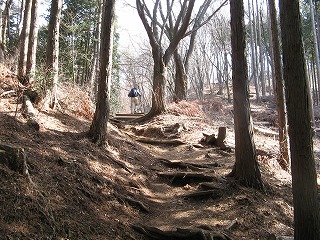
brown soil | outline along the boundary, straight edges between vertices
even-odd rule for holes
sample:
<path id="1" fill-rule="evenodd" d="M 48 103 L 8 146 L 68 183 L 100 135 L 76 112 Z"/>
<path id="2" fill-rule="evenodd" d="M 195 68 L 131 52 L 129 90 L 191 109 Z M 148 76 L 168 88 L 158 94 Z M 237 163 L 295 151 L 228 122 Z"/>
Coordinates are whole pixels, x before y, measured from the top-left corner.
<path id="1" fill-rule="evenodd" d="M 32 129 L 21 115 L 16 92 L 3 95 L 0 99 L 0 143 L 25 148 L 30 177 L 10 170 L 7 166 L 0 164 L 0 239 L 143 239 L 142 235 L 133 229 L 131 225 L 143 225 L 167 230 L 199 228 L 222 233 L 233 239 L 267 239 L 272 235 L 293 235 L 293 213 L 290 174 L 282 170 L 277 163 L 278 145 L 276 138 L 256 132 L 255 140 L 259 155 L 259 163 L 265 185 L 264 192 L 242 187 L 226 176 L 231 170 L 234 163 L 234 140 L 232 114 L 232 106 L 220 98 L 214 97 L 202 102 L 183 102 L 171 105 L 168 113 L 157 117 L 147 124 L 118 126 L 108 123 L 108 146 L 102 150 L 85 137 L 85 132 L 89 129 L 92 113 L 88 99 L 79 89 L 63 87 L 60 95 L 62 110 L 54 111 L 45 107 L 44 101 L 38 104 L 36 119 L 40 125 L 40 131 Z M 185 172 L 200 173 L 210 177 L 216 194 L 205 197 L 192 198 L 185 196 L 197 190 L 201 184 L 193 178 L 189 181 L 169 179 L 159 176 L 164 173 Z M 252 114 L 255 121 L 272 122 L 271 126 L 260 126 L 266 130 L 276 131 L 276 122 L 274 104 L 269 101 L 264 104 L 252 105 Z M 231 152 L 224 152 L 213 146 L 199 145 L 203 133 L 217 134 L 219 126 L 227 126 L 226 144 L 231 148 Z M 163 139 L 179 139 L 186 144 L 176 146 L 161 144 L 148 144 L 135 141 L 142 136 L 150 138 Z M 10 90 L 17 90 L 18 82 L 9 74 L 2 74 L 0 81 L 0 94 Z M 181 133 L 166 133 L 165 128 L 177 123 L 183 124 L 185 127 Z M 168 161 L 177 161 L 192 165 L 176 167 L 168 165 Z M 319 167 L 319 149 L 315 148 L 316 162 Z M 319 146 L 317 139 L 315 146 Z"/>

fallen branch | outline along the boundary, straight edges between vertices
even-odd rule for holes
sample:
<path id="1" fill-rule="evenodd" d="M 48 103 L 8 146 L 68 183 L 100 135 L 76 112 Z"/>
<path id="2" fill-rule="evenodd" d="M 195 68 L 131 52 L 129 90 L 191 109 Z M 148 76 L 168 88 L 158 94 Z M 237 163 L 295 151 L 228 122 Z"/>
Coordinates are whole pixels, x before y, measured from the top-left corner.
<path id="1" fill-rule="evenodd" d="M 11 93 L 15 93 L 15 90 L 11 90 L 1 93 L 0 97 L 2 97 Z"/>
<path id="2" fill-rule="evenodd" d="M 255 126 L 254 125 L 254 129 L 255 131 L 260 133 L 266 136 L 276 137 L 280 136 L 278 135 L 280 134 L 274 131 L 262 128 Z"/>
<path id="3" fill-rule="evenodd" d="M 158 144 L 171 145 L 181 145 L 186 144 L 182 141 L 177 139 L 158 139 L 143 137 L 138 137 L 136 140 L 143 143 L 153 144 L 160 145 Z"/>

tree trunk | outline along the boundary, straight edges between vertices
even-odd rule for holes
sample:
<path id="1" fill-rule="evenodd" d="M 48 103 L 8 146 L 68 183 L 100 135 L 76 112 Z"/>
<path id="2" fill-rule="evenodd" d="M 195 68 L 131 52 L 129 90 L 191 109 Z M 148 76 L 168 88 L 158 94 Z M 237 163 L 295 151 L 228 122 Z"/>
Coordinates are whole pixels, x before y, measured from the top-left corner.
<path id="1" fill-rule="evenodd" d="M 7 39 L 10 39 L 10 11 L 12 3 L 12 0 L 7 0 L 5 6 L 3 20 L 2 27 L 3 25 L 2 30 L 0 34 L 2 35 L 2 39 L 3 45 L 2 47 L 4 52 L 6 52 L 8 46 L 7 45 Z"/>
<path id="2" fill-rule="evenodd" d="M 264 56 L 263 46 L 261 38 L 262 38 L 261 30 L 261 26 L 262 22 L 260 20 L 261 13 L 259 10 L 258 4 L 258 0 L 256 0 L 256 7 L 257 15 L 256 13 L 257 25 L 257 44 L 259 47 L 259 59 L 260 73 L 261 91 L 262 96 L 265 97 L 266 95 L 266 89 L 265 76 L 264 61 L 263 54 Z"/>
<path id="3" fill-rule="evenodd" d="M 19 81 L 23 84 L 27 84 L 26 77 L 26 72 L 27 58 L 29 39 L 30 30 L 31 10 L 31 0 L 26 0 L 26 2 L 23 20 L 23 25 L 21 34 L 20 39 L 19 51 L 18 68 L 18 77 Z"/>
<path id="4" fill-rule="evenodd" d="M 153 86 L 152 107 L 150 111 L 150 114 L 154 116 L 162 113 L 165 112 L 166 108 L 165 103 L 165 82 L 167 78 L 167 68 L 164 64 L 161 56 L 157 59 L 154 58 L 154 73 Z"/>
<path id="5" fill-rule="evenodd" d="M 255 33 L 255 26 L 254 21 L 255 23 L 254 17 L 255 16 L 251 17 L 251 5 L 250 1 L 252 0 L 249 0 L 248 3 L 248 11 L 249 21 L 250 39 L 251 57 L 251 69 L 254 82 L 256 91 L 256 98 L 257 102 L 260 101 L 260 97 L 258 79 L 258 75 L 257 71 L 258 71 L 256 61 L 256 54 Z"/>
<path id="6" fill-rule="evenodd" d="M 235 128 L 235 164 L 230 175 L 240 181 L 240 183 L 246 186 L 261 189 L 263 188 L 261 177 L 256 157 L 256 151 L 253 136 L 253 130 L 252 121 L 250 113 L 250 107 L 248 87 L 248 81 L 247 62 L 245 54 L 245 36 L 244 15 L 243 0 L 230 0 L 231 16 L 231 36 L 232 58 L 232 64 L 233 74 L 232 78 L 233 84 L 234 120 Z"/>
<path id="7" fill-rule="evenodd" d="M 217 62 L 217 67 L 219 70 L 217 72 L 218 88 L 219 89 L 217 93 L 217 95 L 223 95 L 223 81 L 222 74 L 220 69 L 220 65 L 221 67 L 219 56 L 221 55 L 217 54 L 216 58 Z"/>
<path id="8" fill-rule="evenodd" d="M 98 20 L 96 28 L 94 35 L 96 40 L 94 42 L 94 53 L 92 63 L 92 69 L 90 79 L 91 99 L 96 100 L 97 90 L 97 85 L 98 87 L 97 81 L 97 77 L 99 74 L 99 62 L 100 42 L 101 27 L 102 15 L 102 10 L 103 0 L 99 0 L 98 16 Z"/>
<path id="9" fill-rule="evenodd" d="M 47 76 L 52 82 L 52 84 L 48 84 L 52 87 L 52 94 L 53 98 L 51 104 L 53 109 L 58 106 L 58 100 L 57 93 L 58 89 L 59 69 L 58 63 L 59 57 L 59 33 L 61 14 L 62 4 L 62 0 L 52 0 L 50 14 L 50 18 L 48 28 L 48 33 L 46 59 L 46 66 Z"/>
<path id="10" fill-rule="evenodd" d="M 28 82 L 31 83 L 34 81 L 36 62 L 36 54 L 38 39 L 38 0 L 32 0 L 31 17 L 30 31 L 29 42 L 27 60 L 26 73 Z"/>
<path id="11" fill-rule="evenodd" d="M 320 88 L 320 64 L 318 40 L 317 36 L 315 19 L 313 1 L 311 0 L 309 0 L 310 9 L 311 21 L 313 37 L 314 50 L 314 54 L 316 66 L 316 71 L 317 75 L 318 88 Z M 320 95 L 316 97 L 320 98 Z"/>
<path id="12" fill-rule="evenodd" d="M 187 75 L 184 64 L 180 55 L 179 54 L 177 48 L 176 51 L 174 53 L 174 58 L 176 70 L 175 79 L 175 86 L 174 101 L 186 100 L 187 98 Z"/>
<path id="13" fill-rule="evenodd" d="M 104 3 L 103 8 L 101 36 L 100 63 L 99 80 L 97 100 L 95 114 L 89 130 L 88 135 L 92 142 L 96 143 L 100 146 L 104 146 L 106 143 L 106 134 L 107 122 L 109 118 L 109 112 L 110 108 L 109 103 L 110 86 L 111 78 L 112 61 L 113 39 L 114 24 L 115 12 L 115 0 L 105 0 Z"/>
<path id="14" fill-rule="evenodd" d="M 184 36 L 187 30 L 190 20 L 195 0 L 184 1 L 183 6 L 177 18 L 177 19 L 181 20 L 176 23 L 175 31 L 173 35 L 170 39 L 169 45 L 164 53 L 161 44 L 161 38 L 159 35 L 159 31 L 158 26 L 159 22 L 157 20 L 157 13 L 159 5 L 159 1 L 156 1 L 154 4 L 153 14 L 151 23 L 150 25 L 148 21 L 146 15 L 150 12 L 145 4 L 143 4 L 140 0 L 136 0 L 137 11 L 142 22 L 148 35 L 150 43 L 152 49 L 152 53 L 154 62 L 153 91 L 152 102 L 152 106 L 150 112 L 140 120 L 142 121 L 146 120 L 154 116 L 162 113 L 166 111 L 165 100 L 165 86 L 167 75 L 167 67 L 171 58 L 175 51 L 179 43 Z M 169 11 L 168 14 L 172 12 Z"/>
<path id="15" fill-rule="evenodd" d="M 294 213 L 294 240 L 320 240 L 320 210 L 317 191 L 317 180 L 313 150 L 313 141 L 312 139 L 313 133 L 311 125 L 312 120 L 311 113 L 311 105 L 312 105 L 307 77 L 302 38 L 302 31 L 298 0 L 280 0 L 279 4 L 280 8 L 281 34 L 282 39 L 284 76 L 286 93 L 290 143 L 293 197 Z"/>
<path id="16" fill-rule="evenodd" d="M 278 36 L 279 36 L 276 13 L 275 4 L 274 0 L 268 0 L 270 12 L 271 26 L 272 35 L 273 55 L 275 69 L 276 87 L 276 93 L 278 116 L 279 137 L 280 151 L 280 164 L 284 169 L 288 169 L 290 164 L 289 157 L 288 146 L 287 129 L 287 125 L 285 105 L 285 100 L 283 84 L 282 70 L 281 61 L 280 48 Z"/>

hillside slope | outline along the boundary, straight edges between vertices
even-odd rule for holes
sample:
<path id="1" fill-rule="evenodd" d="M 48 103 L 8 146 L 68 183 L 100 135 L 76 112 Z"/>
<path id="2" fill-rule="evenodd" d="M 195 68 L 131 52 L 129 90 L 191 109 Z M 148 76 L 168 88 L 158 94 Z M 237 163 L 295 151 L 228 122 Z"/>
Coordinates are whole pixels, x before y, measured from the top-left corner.
<path id="1" fill-rule="evenodd" d="M 215 98 L 202 102 L 183 102 L 171 105 L 168 113 L 158 117 L 147 124 L 139 125 L 108 125 L 108 146 L 102 150 L 86 138 L 85 133 L 89 128 L 92 114 L 89 101 L 82 91 L 65 86 L 61 90 L 61 111 L 54 111 L 45 107 L 44 102 L 38 103 L 36 119 L 40 126 L 39 131 L 29 126 L 20 111 L 21 105 L 17 105 L 16 80 L 9 74 L 3 74 L 0 83 L 0 94 L 15 90 L 0 97 L 0 143 L 23 148 L 25 152 L 29 174 L 25 175 L 12 170 L 5 165 L 0 163 L 0 239 L 144 239 L 138 230 L 156 227 L 164 231 L 174 231 L 178 228 L 191 229 L 200 229 L 214 233 L 221 233 L 220 239 L 266 239 L 275 235 L 292 235 L 293 231 L 292 227 L 293 211 L 292 207 L 290 175 L 279 167 L 276 160 L 277 150 L 277 141 L 272 137 L 257 133 L 255 137 L 259 155 L 259 162 L 265 184 L 265 193 L 242 187 L 232 180 L 225 177 L 234 164 L 233 147 L 232 107 L 222 99 Z M 210 134 L 217 133 L 219 126 L 227 126 L 226 144 L 232 149 L 227 153 L 215 147 L 199 144 L 203 132 Z M 253 115 L 256 121 L 275 121 L 274 110 L 267 104 L 253 107 Z M 155 140 L 172 139 L 182 141 L 182 145 L 140 142 L 142 137 Z M 209 195 L 194 197 L 187 194 L 199 191 L 202 182 L 209 182 Z M 177 123 L 181 124 L 185 127 L 180 133 L 169 133 L 165 130 Z M 191 172 L 195 176 L 205 176 L 206 179 L 186 178 Z M 181 179 L 174 176 L 184 174 Z"/>

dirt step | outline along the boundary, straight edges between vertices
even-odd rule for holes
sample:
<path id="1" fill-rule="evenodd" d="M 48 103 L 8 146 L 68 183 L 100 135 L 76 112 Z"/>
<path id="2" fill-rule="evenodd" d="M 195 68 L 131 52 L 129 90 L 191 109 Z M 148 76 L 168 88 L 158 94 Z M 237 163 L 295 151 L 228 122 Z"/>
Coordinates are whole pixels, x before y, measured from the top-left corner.
<path id="1" fill-rule="evenodd" d="M 144 113 L 127 114 L 125 114 L 127 113 L 119 113 L 115 115 L 110 119 L 121 121 L 128 121 L 136 119 L 141 117 L 145 115 Z"/>

